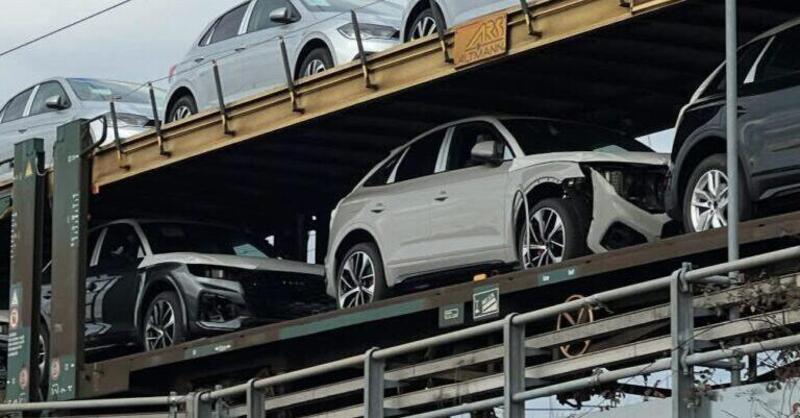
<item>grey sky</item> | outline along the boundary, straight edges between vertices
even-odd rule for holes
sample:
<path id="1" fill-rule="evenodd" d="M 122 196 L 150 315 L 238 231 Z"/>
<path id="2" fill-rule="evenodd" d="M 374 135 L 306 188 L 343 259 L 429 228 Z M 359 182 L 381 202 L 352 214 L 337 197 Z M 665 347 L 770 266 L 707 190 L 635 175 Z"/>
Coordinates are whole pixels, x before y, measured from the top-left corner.
<path id="1" fill-rule="evenodd" d="M 191 43 L 210 20 L 243 0 L 134 0 L 119 8 L 25 48 L 0 58 L 0 106 L 14 95 L 44 79 L 55 76 L 72 76 L 106 78 L 141 82 L 166 76 L 170 66 L 178 62 L 189 48 Z M 3 11 L 0 15 L 0 51 L 4 51 L 33 38 L 119 2 L 119 0 L 3 0 Z"/>

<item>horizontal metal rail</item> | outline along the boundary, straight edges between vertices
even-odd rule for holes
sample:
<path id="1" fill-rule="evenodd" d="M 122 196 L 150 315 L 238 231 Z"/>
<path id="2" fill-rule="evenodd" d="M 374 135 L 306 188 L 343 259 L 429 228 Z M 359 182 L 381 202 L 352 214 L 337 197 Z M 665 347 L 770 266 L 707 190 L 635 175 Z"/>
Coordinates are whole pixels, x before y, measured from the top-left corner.
<path id="1" fill-rule="evenodd" d="M 184 405 L 191 397 L 184 395 L 171 395 L 169 396 L 141 397 L 125 398 L 117 398 L 89 400 L 58 401 L 9 404 L 0 404 L 0 412 L 21 412 L 55 410 L 74 410 L 89 409 L 131 407 L 153 407 L 164 406 L 164 407 Z"/>

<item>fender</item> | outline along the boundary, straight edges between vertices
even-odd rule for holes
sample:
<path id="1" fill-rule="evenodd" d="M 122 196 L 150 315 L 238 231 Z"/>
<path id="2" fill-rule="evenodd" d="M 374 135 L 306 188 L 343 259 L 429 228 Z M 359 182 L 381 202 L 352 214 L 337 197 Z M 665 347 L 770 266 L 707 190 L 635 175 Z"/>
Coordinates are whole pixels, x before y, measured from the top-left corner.
<path id="1" fill-rule="evenodd" d="M 140 326 L 141 309 L 143 309 L 142 304 L 144 295 L 156 284 L 165 283 L 174 289 L 177 294 L 181 304 L 181 309 L 185 319 L 188 323 L 188 314 L 187 307 L 182 290 L 175 279 L 170 275 L 166 275 L 151 279 L 148 278 L 149 271 L 146 270 L 139 273 L 140 279 L 140 289 L 136 298 L 134 313 L 134 325 L 138 330 Z"/>
<path id="2" fill-rule="evenodd" d="M 343 63 L 336 62 L 337 59 L 333 45 L 329 38 L 322 32 L 315 31 L 305 35 L 299 43 L 294 53 L 290 58 L 290 66 L 292 75 L 296 74 L 300 54 L 309 43 L 313 41 L 320 41 L 324 43 L 331 54 L 331 56 L 334 61 L 334 67 Z"/>

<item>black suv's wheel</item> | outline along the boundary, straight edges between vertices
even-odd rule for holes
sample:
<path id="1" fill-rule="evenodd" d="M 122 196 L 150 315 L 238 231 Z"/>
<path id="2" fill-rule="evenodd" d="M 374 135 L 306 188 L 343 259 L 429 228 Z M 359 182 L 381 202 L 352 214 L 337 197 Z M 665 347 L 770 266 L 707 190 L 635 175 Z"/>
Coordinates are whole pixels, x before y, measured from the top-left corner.
<path id="1" fill-rule="evenodd" d="M 177 294 L 173 291 L 166 291 L 157 295 L 150 303 L 145 313 L 143 320 L 143 337 L 144 347 L 146 351 L 152 351 L 172 346 L 186 341 L 186 324 L 180 301 Z"/>
<path id="2" fill-rule="evenodd" d="M 683 211 L 684 225 L 687 232 L 698 232 L 727 226 L 728 192 L 727 159 L 725 154 L 714 154 L 701 161 L 692 173 L 687 184 L 683 199 Z M 746 191 L 744 175 L 740 172 L 739 180 L 740 220 L 747 220 L 752 214 L 752 206 Z"/>
<path id="3" fill-rule="evenodd" d="M 192 96 L 187 94 L 176 100 L 169 112 L 167 119 L 168 122 L 172 122 L 184 119 L 199 112 L 195 100 Z"/>
<path id="4" fill-rule="evenodd" d="M 333 59 L 330 52 L 325 48 L 316 48 L 306 55 L 301 64 L 298 78 L 302 78 L 317 74 L 326 71 L 334 66 Z"/>
<path id="5" fill-rule="evenodd" d="M 575 206 L 576 202 L 571 199 L 550 198 L 542 200 L 530 209 L 530 231 L 528 229 L 523 216 L 517 231 L 519 257 L 522 267 L 526 269 L 544 266 L 585 255 L 588 251 L 586 247 L 586 234 L 588 221 L 579 217 Z"/>
<path id="6" fill-rule="evenodd" d="M 339 267 L 336 281 L 337 295 L 337 303 L 340 308 L 354 307 L 384 299 L 388 296 L 388 288 L 385 277 L 382 259 L 377 247 L 374 243 L 361 243 L 352 247 L 344 256 Z"/>
<path id="7" fill-rule="evenodd" d="M 426 37 L 427 36 L 436 33 L 437 29 L 437 23 L 431 8 L 427 8 L 420 13 L 414 20 L 409 28 L 409 32 L 406 36 L 406 41 L 411 41 Z"/>

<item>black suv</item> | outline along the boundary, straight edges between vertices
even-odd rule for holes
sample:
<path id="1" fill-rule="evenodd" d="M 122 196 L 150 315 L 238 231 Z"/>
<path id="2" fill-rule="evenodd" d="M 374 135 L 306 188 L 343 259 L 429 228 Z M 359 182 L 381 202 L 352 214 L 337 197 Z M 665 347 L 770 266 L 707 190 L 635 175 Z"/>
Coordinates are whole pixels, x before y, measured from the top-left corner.
<path id="1" fill-rule="evenodd" d="M 800 191 L 800 49 L 800 18 L 759 36 L 740 48 L 738 54 L 740 95 L 738 109 L 740 128 L 739 148 L 740 176 L 740 207 L 743 220 L 753 216 L 755 209 L 762 203 Z M 675 219 L 682 220 L 688 233 L 727 226 L 727 206 L 726 145 L 725 67 L 723 63 L 700 87 L 678 118 L 672 156 L 673 167 L 666 202 L 669 214 Z"/>

